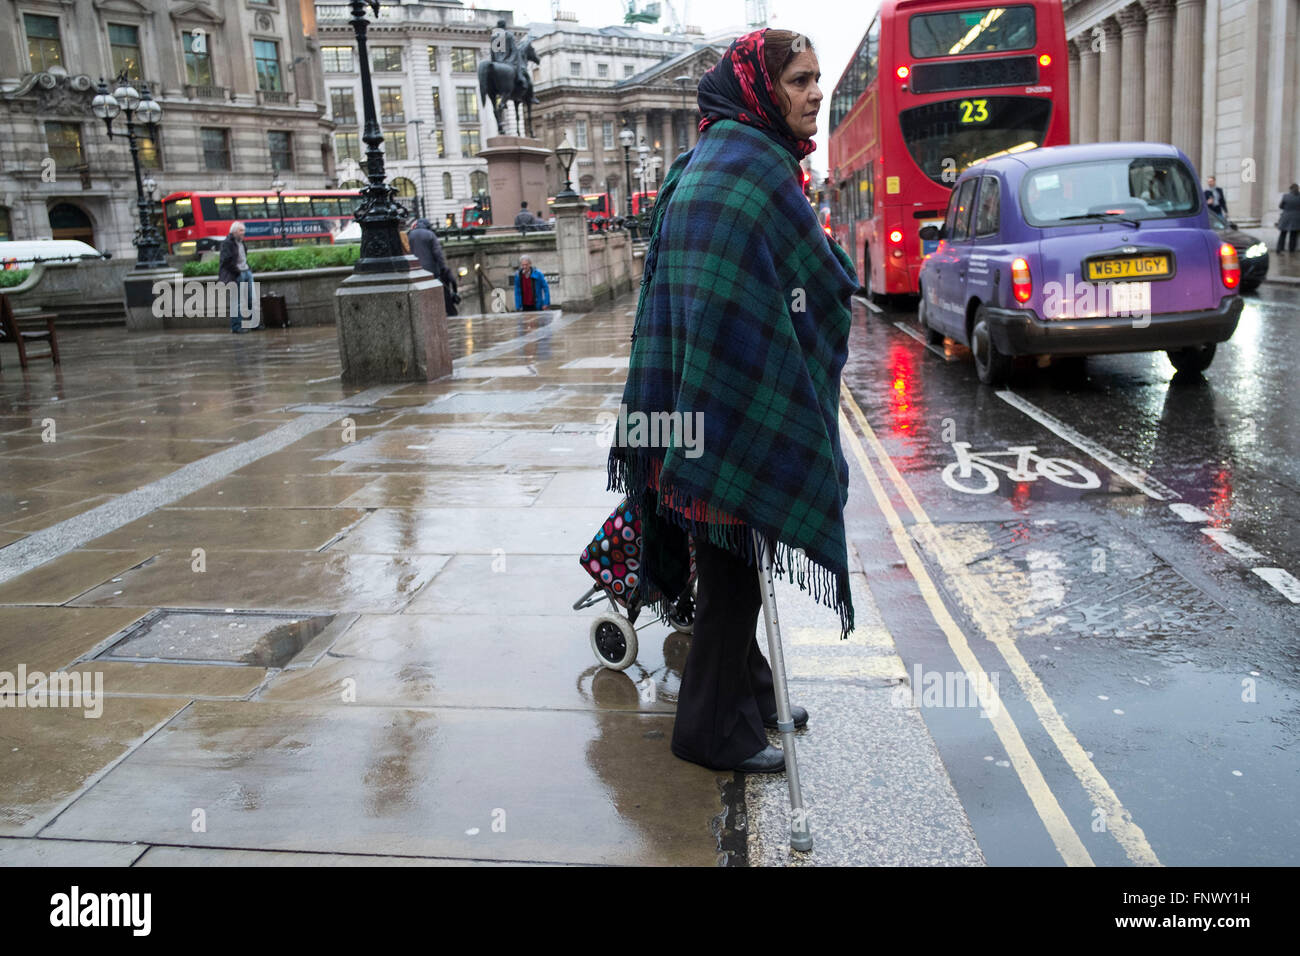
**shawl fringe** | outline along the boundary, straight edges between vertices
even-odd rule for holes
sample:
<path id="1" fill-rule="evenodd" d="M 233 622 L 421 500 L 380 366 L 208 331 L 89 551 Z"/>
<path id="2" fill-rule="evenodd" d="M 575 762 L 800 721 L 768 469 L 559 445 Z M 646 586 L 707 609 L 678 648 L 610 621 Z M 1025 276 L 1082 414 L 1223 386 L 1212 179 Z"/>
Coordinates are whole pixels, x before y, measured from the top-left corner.
<path id="1" fill-rule="evenodd" d="M 745 524 L 740 525 L 718 521 L 719 509 L 700 499 L 694 491 L 665 483 L 661 473 L 659 493 L 655 495 L 657 516 L 669 521 L 692 537 L 705 540 L 740 557 L 753 568 L 758 567 L 753 530 L 759 530 L 767 542 L 772 542 L 773 535 Z M 778 540 L 772 548 L 773 571 L 775 576 L 797 584 L 801 592 L 809 591 L 816 602 L 838 612 L 843 641 L 855 627 L 847 576 L 813 560 L 804 552 Z M 651 464 L 657 457 L 640 450 L 620 449 L 622 456 L 610 456 L 607 468 L 607 490 L 630 496 L 647 490 Z M 644 572 L 635 589 L 641 607 L 646 608 L 663 620 L 681 595 L 664 594 Z M 669 496 L 689 510 L 688 514 L 667 506 L 664 499 Z M 697 503 L 704 506 L 704 519 L 693 518 Z"/>

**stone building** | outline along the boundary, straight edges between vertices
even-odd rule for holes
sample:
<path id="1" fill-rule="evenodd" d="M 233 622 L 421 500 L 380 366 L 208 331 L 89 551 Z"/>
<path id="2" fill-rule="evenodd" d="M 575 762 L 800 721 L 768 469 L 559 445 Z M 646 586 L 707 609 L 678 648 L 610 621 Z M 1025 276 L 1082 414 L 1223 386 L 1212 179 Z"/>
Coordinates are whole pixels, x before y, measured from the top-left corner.
<path id="1" fill-rule="evenodd" d="M 5 27 L 0 34 L 0 238 L 79 238 L 117 256 L 131 256 L 137 220 L 135 181 L 122 116 L 116 120 L 113 140 L 89 108 L 98 80 L 126 71 L 136 84 L 147 83 L 163 111 L 156 143 L 146 138 L 141 147 L 146 174 L 158 182 L 159 197 L 182 189 L 268 189 L 277 166 L 289 186 L 323 186 L 329 161 L 329 125 L 322 115 L 322 86 L 313 31 L 313 7 L 305 0 L 194 0 L 14 0 L 4 6 Z"/>
<path id="2" fill-rule="evenodd" d="M 1300 177 L 1300 0 L 1064 0 L 1069 56 L 1072 141 L 1146 140 L 1172 143 L 1189 155 L 1203 179 L 1213 175 L 1224 190 L 1230 215 L 1241 224 L 1273 226 L 1280 194 Z"/>
<path id="3" fill-rule="evenodd" d="M 540 106 L 535 107 L 535 132 L 549 150 L 559 145 L 566 133 L 578 152 L 571 173 L 574 188 L 583 193 L 610 192 L 612 207 L 620 214 L 626 209 L 626 165 L 618 134 L 625 125 L 635 131 L 637 146 L 644 142 L 659 165 L 651 169 L 646 188 L 654 189 L 678 154 L 696 144 L 696 88 L 703 73 L 716 63 L 733 37 L 652 33 L 624 26 L 593 28 L 564 21 L 531 24 L 528 29 L 542 64 L 534 69 Z M 548 177 L 553 193 L 563 187 L 562 170 L 553 156 L 548 162 Z M 639 153 L 633 148 L 629 165 L 636 167 Z M 637 191 L 641 180 L 633 174 Z"/>
<path id="4" fill-rule="evenodd" d="M 414 214 L 423 195 L 425 215 L 440 225 L 450 212 L 460 224 L 462 209 L 487 187 L 487 162 L 477 156 L 487 137 L 495 133 L 490 115 L 484 124 L 484 109 L 479 97 L 477 71 L 479 61 L 488 58 L 490 29 L 503 18 L 521 42 L 524 32 L 513 27 L 511 10 L 477 9 L 461 3 L 405 0 L 399 5 L 385 5 L 378 20 L 371 23 L 367 35 L 376 108 L 384 135 L 385 170 L 403 202 Z M 361 185 L 365 146 L 361 141 L 362 106 L 360 76 L 348 3 L 322 2 L 316 5 L 317 35 L 324 79 L 327 114 L 336 124 L 332 147 L 337 185 Z"/>

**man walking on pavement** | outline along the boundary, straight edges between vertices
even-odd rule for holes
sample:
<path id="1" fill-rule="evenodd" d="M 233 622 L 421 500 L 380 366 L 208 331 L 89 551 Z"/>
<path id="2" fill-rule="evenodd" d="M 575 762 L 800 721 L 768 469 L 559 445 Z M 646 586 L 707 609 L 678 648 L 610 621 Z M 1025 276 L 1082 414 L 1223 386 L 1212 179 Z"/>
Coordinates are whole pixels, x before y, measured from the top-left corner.
<path id="1" fill-rule="evenodd" d="M 520 257 L 520 268 L 516 273 L 514 282 L 516 311 L 536 311 L 550 308 L 549 287 L 543 273 L 533 269 L 530 257 L 525 255 Z"/>
<path id="2" fill-rule="evenodd" d="M 231 226 L 228 233 L 220 248 L 218 280 L 222 283 L 227 283 L 232 333 L 238 334 L 248 331 L 243 325 L 243 318 L 252 318 L 254 286 L 253 275 L 248 265 L 246 249 L 244 241 L 245 225 L 237 220 Z"/>
<path id="3" fill-rule="evenodd" d="M 451 316 L 457 315 L 455 305 L 459 300 L 453 275 L 447 264 L 443 250 L 429 220 L 425 218 L 419 218 L 408 234 L 411 252 L 417 259 L 423 269 L 436 277 L 442 282 L 446 315 Z"/>
<path id="4" fill-rule="evenodd" d="M 1215 177 L 1209 176 L 1207 182 L 1207 187 L 1204 193 L 1207 205 L 1212 210 L 1216 212 L 1226 220 L 1228 215 L 1225 194 L 1221 187 L 1217 187 Z"/>

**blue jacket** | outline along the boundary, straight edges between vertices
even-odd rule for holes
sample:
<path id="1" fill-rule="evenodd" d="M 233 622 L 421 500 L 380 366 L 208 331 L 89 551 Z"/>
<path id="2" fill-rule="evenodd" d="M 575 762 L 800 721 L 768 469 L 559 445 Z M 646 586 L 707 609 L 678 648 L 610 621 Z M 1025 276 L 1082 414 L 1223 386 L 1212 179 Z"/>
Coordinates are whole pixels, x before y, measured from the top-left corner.
<path id="1" fill-rule="evenodd" d="M 531 277 L 533 281 L 533 289 L 534 307 L 539 308 L 550 305 L 549 287 L 543 274 L 534 267 L 531 271 Z M 514 277 L 515 310 L 519 311 L 523 307 L 520 277 L 521 273 L 516 270 Z"/>

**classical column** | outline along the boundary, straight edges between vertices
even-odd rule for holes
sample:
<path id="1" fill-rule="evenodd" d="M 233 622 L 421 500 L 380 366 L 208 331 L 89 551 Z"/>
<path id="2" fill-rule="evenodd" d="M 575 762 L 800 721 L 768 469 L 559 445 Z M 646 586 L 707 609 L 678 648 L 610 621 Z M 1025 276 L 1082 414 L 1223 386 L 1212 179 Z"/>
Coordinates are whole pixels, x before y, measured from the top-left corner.
<path id="1" fill-rule="evenodd" d="M 660 173 L 661 177 L 665 175 L 676 156 L 673 146 L 673 111 L 665 110 L 660 113 L 662 133 L 660 137 L 661 145 L 660 154 L 664 163 Z"/>
<path id="2" fill-rule="evenodd" d="M 1102 142 L 1112 142 L 1120 139 L 1121 77 L 1122 42 L 1119 23 L 1112 17 L 1108 17 L 1099 24 L 1101 31 L 1099 56 L 1098 111 L 1098 140 Z"/>
<path id="3" fill-rule="evenodd" d="M 1147 141 L 1169 143 L 1171 138 L 1173 46 L 1173 20 L 1174 0 L 1141 0 L 1146 19 L 1144 76 L 1145 80 L 1144 137 Z"/>
<path id="4" fill-rule="evenodd" d="M 1171 142 L 1185 153 L 1197 168 L 1201 166 L 1200 157 L 1202 113 L 1204 0 L 1177 0 L 1175 17 L 1172 98 L 1173 108 L 1171 127 Z"/>
<path id="5" fill-rule="evenodd" d="M 1080 43 L 1079 38 L 1067 40 L 1068 72 L 1068 91 L 1070 107 L 1069 113 L 1070 131 L 1070 142 L 1074 143 L 1079 142 L 1079 128 L 1080 81 L 1079 70 L 1080 62 L 1079 51 Z"/>
<path id="6" fill-rule="evenodd" d="M 1098 142 L 1098 101 L 1099 91 L 1098 62 L 1101 37 L 1094 38 L 1089 34 L 1084 34 L 1080 39 L 1080 58 L 1079 75 L 1080 97 L 1077 107 L 1078 115 L 1078 134 L 1077 141 L 1081 143 Z"/>
<path id="7" fill-rule="evenodd" d="M 1117 13 L 1122 35 L 1119 139 L 1127 141 L 1142 140 L 1144 133 L 1144 54 L 1146 20 L 1139 5 L 1135 3 Z"/>

